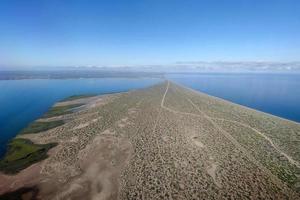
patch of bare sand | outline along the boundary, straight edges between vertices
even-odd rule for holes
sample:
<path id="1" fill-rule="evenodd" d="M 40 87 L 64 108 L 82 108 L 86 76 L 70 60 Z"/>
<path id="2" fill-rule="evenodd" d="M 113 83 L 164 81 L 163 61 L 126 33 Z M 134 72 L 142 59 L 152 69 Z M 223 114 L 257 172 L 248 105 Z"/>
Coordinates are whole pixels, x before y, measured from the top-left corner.
<path id="1" fill-rule="evenodd" d="M 130 142 L 122 138 L 117 138 L 112 135 L 99 135 L 83 150 L 79 154 L 79 164 L 82 171 L 80 175 L 75 177 L 59 189 L 53 198 L 54 199 L 116 199 L 118 195 L 119 180 L 122 170 L 127 164 L 131 155 L 133 150 Z"/>
<path id="2" fill-rule="evenodd" d="M 212 156 L 210 156 L 208 151 L 207 150 L 206 146 L 201 142 L 199 136 L 195 130 L 190 128 L 187 128 L 186 131 L 186 135 L 187 133 L 188 137 L 192 142 L 194 144 L 198 147 L 202 148 L 206 153 L 207 151 L 208 159 L 206 163 L 207 166 L 206 169 L 207 174 L 212 177 L 213 180 L 217 187 L 222 188 L 222 186 L 217 177 L 217 170 L 218 166 L 216 162 L 214 162 L 214 160 Z"/>
<path id="3" fill-rule="evenodd" d="M 90 123 L 88 122 L 86 123 L 84 123 L 80 124 L 72 129 L 73 130 L 79 129 L 87 127 Z"/>
<path id="4" fill-rule="evenodd" d="M 106 104 L 110 102 L 119 96 L 121 94 L 113 94 L 109 95 L 103 95 L 99 96 L 96 98 L 92 100 L 87 104 L 87 108 L 89 109 L 92 108 L 96 108 L 97 106 L 97 108 Z"/>
<path id="5" fill-rule="evenodd" d="M 207 173 L 211 176 L 215 184 L 220 188 L 222 188 L 222 186 L 220 182 L 218 181 L 217 176 L 217 170 L 218 166 L 217 163 L 213 162 L 213 160 L 211 156 L 210 159 L 210 167 L 209 165 L 206 169 Z"/>
<path id="6" fill-rule="evenodd" d="M 205 148 L 205 145 L 200 141 L 199 134 L 196 132 L 197 131 L 191 128 L 186 128 L 186 135 L 187 135 L 189 140 L 198 147 L 203 148 Z"/>
<path id="7" fill-rule="evenodd" d="M 89 106 L 86 107 L 90 108 L 94 108 L 105 104 L 106 103 L 102 100 L 104 99 L 97 99 L 97 100 L 87 105 Z"/>
<path id="8" fill-rule="evenodd" d="M 100 134 L 105 135 L 114 135 L 115 133 L 115 131 L 110 129 L 107 129 Z"/>
<path id="9" fill-rule="evenodd" d="M 199 139 L 197 136 L 193 136 L 192 139 L 195 145 L 201 148 L 204 148 L 205 146 Z"/>
<path id="10" fill-rule="evenodd" d="M 92 96 L 94 97 L 89 97 L 81 98 L 73 100 L 68 101 L 64 101 L 56 103 L 55 106 L 64 106 L 76 104 L 85 104 L 96 101 L 102 98 L 98 96 Z"/>
<path id="11" fill-rule="evenodd" d="M 117 122 L 117 126 L 121 128 L 123 128 L 127 126 L 128 125 L 130 125 L 130 123 L 128 119 L 130 118 L 126 117 L 122 119 Z"/>
<path id="12" fill-rule="evenodd" d="M 136 108 L 130 108 L 128 111 L 129 116 L 130 115 L 135 115 L 133 114 L 137 113 L 138 109 Z"/>
<path id="13" fill-rule="evenodd" d="M 6 175 L 2 173 L 0 173 L 0 195 L 4 193 L 11 192 L 23 187 L 31 187 L 33 186 L 41 180 L 40 175 L 40 168 L 41 170 L 40 164 L 42 163 L 36 163 L 27 168 L 23 170 L 19 173 L 15 175 Z"/>
<path id="14" fill-rule="evenodd" d="M 94 123 L 98 121 L 98 120 L 102 118 L 100 116 L 99 118 L 95 118 L 91 120 L 88 122 L 79 124 L 79 125 L 74 127 L 72 130 L 75 130 L 84 128 L 88 126 L 92 123 Z"/>
<path id="15" fill-rule="evenodd" d="M 0 174 L 0 195 L 4 193 L 11 192 L 15 191 L 23 187 L 33 187 L 39 183 L 44 181 L 44 178 L 41 173 L 41 170 L 45 160 L 40 162 L 33 164 L 25 169 L 14 175 L 8 175 L 1 173 Z M 55 148 L 50 149 L 47 154 L 50 156 L 54 154 L 57 148 L 58 147 L 53 147 Z"/>
<path id="16" fill-rule="evenodd" d="M 164 136 L 163 134 L 162 139 L 164 142 L 169 142 L 169 136 L 165 135 Z"/>

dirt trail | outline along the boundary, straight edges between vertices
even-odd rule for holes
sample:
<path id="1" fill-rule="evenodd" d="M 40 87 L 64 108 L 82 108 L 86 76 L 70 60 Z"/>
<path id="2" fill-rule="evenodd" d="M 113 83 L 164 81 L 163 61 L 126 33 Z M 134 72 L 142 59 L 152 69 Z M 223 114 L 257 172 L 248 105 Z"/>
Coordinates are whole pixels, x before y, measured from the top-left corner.
<path id="1" fill-rule="evenodd" d="M 164 94 L 161 102 L 161 107 L 164 108 L 164 104 L 165 98 L 169 88 L 169 84 L 170 84 L 168 80 L 167 82 L 167 86 Z"/>
<path id="2" fill-rule="evenodd" d="M 300 163 L 296 161 L 288 155 L 281 150 L 275 145 L 271 139 L 261 132 L 254 128 L 248 125 L 237 121 L 224 119 L 220 118 L 212 118 L 210 119 L 217 120 L 225 121 L 233 123 L 238 124 L 245 127 L 250 129 L 255 132 L 261 136 L 270 143 L 271 146 L 279 153 L 283 156 L 292 164 L 293 164 L 299 168 L 300 168 Z"/>
<path id="3" fill-rule="evenodd" d="M 279 186 L 282 181 L 277 177 L 273 174 L 265 167 L 260 163 L 251 155 L 248 152 L 244 147 L 227 132 L 224 130 L 213 120 L 215 118 L 212 118 L 202 111 L 187 97 L 186 98 L 196 110 L 197 109 L 201 115 L 192 113 L 177 111 L 167 107 L 164 105 L 165 99 L 165 97 L 168 91 L 170 83 L 168 81 L 166 89 L 163 97 L 161 102 L 161 106 L 162 108 L 174 113 L 188 115 L 196 117 L 203 117 L 206 119 L 218 130 L 228 139 L 239 149 L 258 167 L 263 171 L 270 175 L 268 176 L 271 177 L 274 183 Z"/>
<path id="4" fill-rule="evenodd" d="M 156 129 L 159 119 L 162 110 L 160 108 L 158 115 L 157 113 L 157 118 L 156 118 L 152 133 L 152 135 L 153 135 Z M 161 108 L 163 108 L 163 106 L 165 99 L 169 86 L 169 81 L 167 81 L 167 86 L 164 94 L 161 101 Z M 160 153 L 157 154 L 160 160 L 163 162 L 163 160 L 161 154 L 158 140 L 160 139 L 158 137 L 156 140 L 156 144 L 158 148 L 158 152 Z"/>
<path id="5" fill-rule="evenodd" d="M 290 163 L 296 165 L 299 169 L 300 167 L 300 166 L 298 162 L 292 159 L 292 158 L 282 151 L 274 144 L 272 140 L 262 133 L 255 129 L 243 123 L 238 122 L 236 121 L 228 120 L 220 118 L 216 118 L 210 117 L 204 113 L 193 103 L 191 99 L 188 99 L 190 103 L 212 123 L 217 127 L 224 132 L 226 132 L 217 124 L 212 120 L 218 120 L 229 121 L 234 123 L 239 124 L 245 127 L 249 128 L 255 132 L 260 135 L 271 144 L 271 145 L 275 150 L 286 158 Z M 231 135 L 230 138 L 231 138 L 237 142 Z"/>
<path id="6" fill-rule="evenodd" d="M 261 136 L 270 143 L 270 144 L 277 152 L 283 156 L 292 164 L 300 168 L 300 163 L 295 160 L 288 155 L 277 147 L 271 139 L 261 132 L 254 128 L 248 125 L 237 121 L 224 119 L 222 118 L 216 118 L 210 117 L 207 115 L 202 111 L 193 103 L 191 99 L 187 98 L 188 101 L 207 119 L 216 127 L 223 132 L 225 131 L 217 124 L 212 120 L 219 120 L 226 121 L 241 125 L 245 127 L 250 129 Z M 169 80 L 167 86 L 167 87 L 161 103 L 161 107 L 175 113 L 188 115 L 195 116 L 199 116 L 199 115 L 191 113 L 182 112 L 171 109 L 164 106 L 164 100 L 169 88 Z M 239 147 L 240 145 L 232 136 L 229 136 L 230 141 L 235 140 L 232 142 L 237 143 L 238 143 Z M 227 136 L 229 135 L 227 134 L 226 134 Z"/>

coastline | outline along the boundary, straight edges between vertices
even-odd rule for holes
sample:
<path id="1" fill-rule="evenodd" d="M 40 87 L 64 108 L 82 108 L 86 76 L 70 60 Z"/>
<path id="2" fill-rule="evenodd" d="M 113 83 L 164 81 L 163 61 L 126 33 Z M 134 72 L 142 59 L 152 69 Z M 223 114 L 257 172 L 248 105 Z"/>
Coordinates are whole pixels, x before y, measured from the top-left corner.
<path id="1" fill-rule="evenodd" d="M 2 135 L 0 141 L 0 151 L 1 157 L 4 156 L 7 143 L 18 134 L 20 130 L 24 128 L 32 122 L 40 118 L 54 104 L 58 101 L 74 94 L 108 94 L 121 92 L 125 92 L 132 89 L 150 86 L 160 81 L 159 79 L 141 78 L 138 79 L 128 78 L 119 79 L 121 78 L 107 78 L 105 79 L 85 79 L 63 80 L 29 80 L 7 81 L 0 81 L 0 87 L 7 88 L 4 89 L 2 95 L 4 96 L 0 100 L 3 109 L 0 115 L 1 122 L 0 123 L 0 131 Z"/>
<path id="2" fill-rule="evenodd" d="M 57 146 L 57 143 L 40 144 L 36 144 L 31 141 L 30 137 L 26 138 L 26 134 L 39 134 L 41 133 L 63 125 L 68 120 L 60 117 L 76 113 L 78 110 L 77 109 L 87 104 L 89 102 L 85 99 L 93 99 L 97 95 L 87 95 L 89 96 L 81 95 L 73 95 L 57 102 L 46 112 L 38 119 L 33 121 L 20 131 L 15 137 L 11 139 L 7 145 L 6 151 L 0 160 L 0 170 L 5 173 L 10 174 L 15 174 L 35 163 L 37 163 L 47 158 L 48 158 L 47 152 L 54 147 Z M 23 164 L 14 163 L 2 164 L 10 157 L 14 156 L 10 154 L 16 154 L 16 151 L 22 152 L 22 149 L 27 149 L 30 148 L 37 149 L 32 151 L 24 152 L 23 157 L 19 155 L 15 160 L 26 159 L 30 159 L 29 156 L 36 154 L 36 156 L 29 161 L 28 164 L 22 162 Z M 72 102 L 68 105 L 62 105 L 66 102 Z M 35 152 L 41 152 L 37 154 Z M 21 164 L 23 166 L 17 166 Z M 21 152 L 17 154 L 22 154 Z M 12 167 L 15 165 L 17 167 Z"/>
<path id="3" fill-rule="evenodd" d="M 148 88 L 121 93 L 97 96 L 71 100 L 71 105 L 79 105 L 86 101 L 82 108 L 74 113 L 67 113 L 46 119 L 42 118 L 36 121 L 47 122 L 55 120 L 67 120 L 66 124 L 47 130 L 42 133 L 34 133 L 17 136 L 23 139 L 30 139 L 33 143 L 42 144 L 55 142 L 59 144 L 50 150 L 48 159 L 33 164 L 15 175 L 1 175 L 0 179 L 4 180 L 7 186 L 0 185 L 6 192 L 23 187 L 30 188 L 30 192 L 33 196 L 36 186 L 39 190 L 38 194 L 47 197 L 58 197 L 66 198 L 78 195 L 82 192 L 93 192 L 86 188 L 87 183 L 91 184 L 112 185 L 106 192 L 116 197 L 114 191 L 119 191 L 121 196 L 143 191 L 132 188 L 130 182 L 132 175 L 135 179 L 144 178 L 145 186 L 150 189 L 148 177 L 156 176 L 157 170 L 151 170 L 153 162 L 155 168 L 170 169 L 170 173 L 179 175 L 186 194 L 190 194 L 190 188 L 201 186 L 199 182 L 191 182 L 186 177 L 202 178 L 202 183 L 211 185 L 207 192 L 201 195 L 215 191 L 226 194 L 230 189 L 226 186 L 235 187 L 233 195 L 245 195 L 244 187 L 260 187 L 262 192 L 269 197 L 297 196 L 297 185 L 299 181 L 296 176 L 299 169 L 296 164 L 292 162 L 298 159 L 294 153 L 298 151 L 296 144 L 291 144 L 288 140 L 293 141 L 297 136 L 292 132 L 300 130 L 300 125 L 261 113 L 187 88 L 172 82 L 167 81 Z M 171 187 L 169 191 L 175 190 L 168 183 L 167 175 L 162 174 L 166 182 L 155 183 L 155 188 Z M 183 165 L 190 170 L 179 169 L 175 166 L 186 162 L 187 157 L 189 165 Z M 68 102 L 60 101 L 53 107 L 62 107 L 69 106 Z M 70 189 L 75 184 L 79 184 L 83 190 L 74 191 Z M 150 169 L 147 176 L 143 176 L 142 165 Z M 174 165 L 170 160 L 181 160 L 179 164 Z M 28 181 L 33 174 L 39 174 L 32 181 Z M 254 196 L 256 189 L 248 191 Z M 24 180 L 15 185 L 15 180 Z M 201 162 L 205 166 L 197 166 Z M 46 193 L 49 189 L 52 193 Z M 195 176 L 195 172 L 200 173 Z"/>

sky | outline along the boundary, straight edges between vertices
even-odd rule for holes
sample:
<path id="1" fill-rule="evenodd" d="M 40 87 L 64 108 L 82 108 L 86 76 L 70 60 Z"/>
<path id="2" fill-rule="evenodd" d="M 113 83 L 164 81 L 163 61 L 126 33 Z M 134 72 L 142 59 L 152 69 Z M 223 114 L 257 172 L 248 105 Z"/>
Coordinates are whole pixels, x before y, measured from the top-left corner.
<path id="1" fill-rule="evenodd" d="M 96 0 L 47 0 L 25 0 L 1 0 L 0 5 L 0 66 L 85 66 L 159 64 L 166 64 L 181 61 L 274 61 L 287 62 L 300 60 L 300 0 L 126 0 Z"/>

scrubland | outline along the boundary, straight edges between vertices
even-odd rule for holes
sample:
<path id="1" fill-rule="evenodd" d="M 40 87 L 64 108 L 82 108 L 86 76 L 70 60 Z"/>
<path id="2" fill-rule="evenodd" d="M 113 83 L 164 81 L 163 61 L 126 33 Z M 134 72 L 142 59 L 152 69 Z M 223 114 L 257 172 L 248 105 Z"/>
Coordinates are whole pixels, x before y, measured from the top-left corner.
<path id="1" fill-rule="evenodd" d="M 36 133 L 19 134 L 18 140 L 30 141 L 34 145 L 58 144 L 48 151 L 47 158 L 34 163 L 13 175 L 7 175 L 3 169 L 0 178 L 0 193 L 9 196 L 15 195 L 46 199 L 235 199 L 299 199 L 300 191 L 300 124 L 246 108 L 166 81 L 150 88 L 110 95 L 77 97 L 68 99 L 55 105 L 51 114 L 37 121 L 44 122 L 63 120 L 64 124 Z M 79 105 L 78 109 L 69 111 Z"/>

